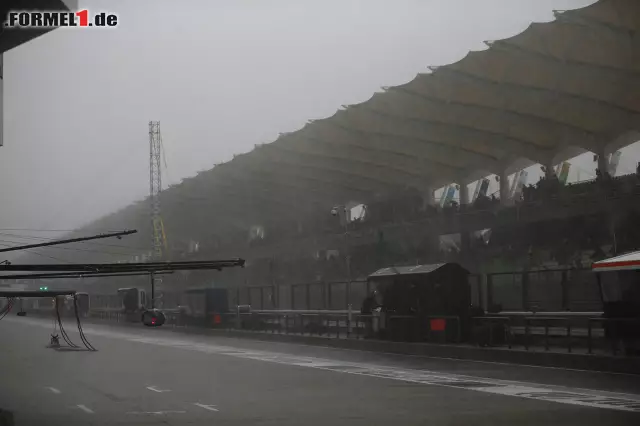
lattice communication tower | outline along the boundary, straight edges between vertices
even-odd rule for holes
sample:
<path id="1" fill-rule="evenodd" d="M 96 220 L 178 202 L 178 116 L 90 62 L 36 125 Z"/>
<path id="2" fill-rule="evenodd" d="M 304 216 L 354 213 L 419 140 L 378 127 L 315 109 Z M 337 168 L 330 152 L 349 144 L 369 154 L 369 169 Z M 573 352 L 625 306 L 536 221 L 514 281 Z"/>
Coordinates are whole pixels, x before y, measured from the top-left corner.
<path id="1" fill-rule="evenodd" d="M 166 247 L 166 238 L 163 223 L 161 216 L 160 201 L 160 194 L 162 190 L 161 164 L 162 156 L 162 141 L 159 121 L 149 121 L 149 128 L 150 171 L 150 194 L 151 212 L 152 240 L 153 256 L 156 261 L 163 259 L 163 251 Z"/>

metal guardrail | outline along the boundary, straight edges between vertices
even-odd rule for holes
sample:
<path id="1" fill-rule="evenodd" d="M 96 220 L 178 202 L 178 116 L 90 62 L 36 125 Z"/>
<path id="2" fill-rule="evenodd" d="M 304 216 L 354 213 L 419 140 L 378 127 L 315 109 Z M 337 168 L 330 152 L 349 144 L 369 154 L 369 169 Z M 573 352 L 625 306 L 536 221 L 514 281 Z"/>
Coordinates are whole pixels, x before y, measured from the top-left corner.
<path id="1" fill-rule="evenodd" d="M 471 321 L 472 330 L 476 327 L 482 327 L 488 334 L 487 346 L 506 346 L 511 349 L 518 345 L 528 351 L 540 346 L 546 351 L 550 351 L 552 346 L 562 348 L 571 354 L 578 348 L 583 348 L 587 354 L 593 354 L 596 347 L 603 349 L 609 348 L 611 355 L 620 354 L 619 342 L 614 339 L 606 339 L 605 324 L 631 323 L 640 325 L 640 320 L 594 317 L 592 313 L 573 313 L 569 315 L 557 316 L 519 312 L 473 317 Z M 378 315 L 364 315 L 358 312 L 346 310 L 335 311 L 325 310 L 287 310 L 283 311 L 269 310 L 222 313 L 218 324 L 205 323 L 205 317 L 200 317 L 202 321 L 186 316 L 177 310 L 169 310 L 165 312 L 166 318 L 165 326 L 178 327 L 212 327 L 229 330 L 242 330 L 275 334 L 292 334 L 333 338 L 345 338 L 360 339 L 377 337 L 375 331 L 382 318 Z M 416 316 L 388 315 L 384 319 L 388 325 L 399 320 L 413 321 L 411 327 L 416 326 L 417 334 L 413 336 L 429 342 L 444 341 L 451 343 L 462 343 L 462 320 L 456 316 L 428 316 L 423 318 L 427 323 L 420 322 Z M 106 310 L 91 310 L 88 316 L 108 321 L 131 322 L 133 314 L 126 314 L 120 311 Z M 427 322 L 441 318 L 456 325 L 433 332 Z M 478 343 L 471 332 L 472 342 Z"/>
<path id="2" fill-rule="evenodd" d="M 347 313 L 327 311 L 320 311 L 312 312 L 308 311 L 298 312 L 293 311 L 275 312 L 253 312 L 225 314 L 227 320 L 223 322 L 222 328 L 269 332 L 273 333 L 311 335 L 341 338 L 348 338 L 352 337 L 362 338 L 366 322 L 374 317 L 357 313 Z"/>
<path id="3" fill-rule="evenodd" d="M 559 322 L 565 324 L 566 330 L 566 339 L 567 350 L 570 354 L 572 350 L 571 343 L 571 319 L 564 317 L 538 316 L 528 316 L 524 317 L 525 331 L 525 349 L 528 350 L 531 342 L 531 325 L 537 323 L 542 323 L 544 328 L 544 339 L 545 351 L 549 351 L 549 334 L 550 324 Z"/>
<path id="4" fill-rule="evenodd" d="M 590 318 L 600 316 L 604 314 L 604 312 L 592 311 L 587 312 L 565 311 L 534 312 L 532 311 L 503 311 L 492 315 L 503 317 L 514 317 L 537 316 L 546 316 L 569 317 L 577 317 Z"/>
<path id="5" fill-rule="evenodd" d="M 495 329 L 491 326 L 500 325 L 505 334 L 506 342 L 511 349 L 515 344 L 520 336 L 524 350 L 530 350 L 535 344 L 536 338 L 542 338 L 542 346 L 546 352 L 551 349 L 551 340 L 569 353 L 573 352 L 578 347 L 586 348 L 586 354 L 593 354 L 596 345 L 604 350 L 609 346 L 609 353 L 615 356 L 620 353 L 619 346 L 621 340 L 607 333 L 606 324 L 612 324 L 615 328 L 621 324 L 637 324 L 640 328 L 640 319 L 595 317 L 595 313 L 575 313 L 559 312 L 540 314 L 536 314 L 524 312 L 514 312 L 496 314 L 491 316 L 477 317 L 473 319 L 474 323 L 490 322 L 490 333 Z M 597 328 L 595 324 L 601 324 Z M 491 345 L 492 336 L 489 340 Z"/>
<path id="6" fill-rule="evenodd" d="M 512 336 L 510 332 L 511 328 L 511 318 L 503 316 L 482 316 L 478 317 L 472 317 L 472 326 L 480 324 L 480 326 L 484 326 L 488 322 L 489 326 L 485 328 L 488 330 L 488 339 L 487 346 L 493 346 L 494 338 L 493 340 L 494 327 L 497 323 L 502 330 L 502 332 L 504 339 L 507 344 L 509 349 L 513 348 L 512 347 Z"/>

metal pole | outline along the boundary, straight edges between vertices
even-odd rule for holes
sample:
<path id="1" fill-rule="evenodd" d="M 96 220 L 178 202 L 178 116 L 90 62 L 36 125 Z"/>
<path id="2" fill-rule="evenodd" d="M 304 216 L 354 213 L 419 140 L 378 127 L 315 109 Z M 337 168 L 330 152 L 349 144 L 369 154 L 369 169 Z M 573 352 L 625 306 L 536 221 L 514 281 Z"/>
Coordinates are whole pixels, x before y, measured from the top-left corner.
<path id="1" fill-rule="evenodd" d="M 346 259 L 347 273 L 348 287 L 351 288 L 351 270 L 350 251 L 349 242 L 348 223 L 348 219 L 346 213 L 346 206 L 343 206 L 344 212 L 345 212 L 344 216 L 345 244 L 345 253 Z"/>
<path id="2" fill-rule="evenodd" d="M 45 247 L 57 245 L 88 241 L 92 240 L 108 238 L 113 237 L 119 237 L 133 234 L 137 233 L 137 230 L 123 230 L 125 231 L 94 235 L 94 236 L 66 239 L 47 242 L 27 245 L 15 246 L 0 249 L 0 252 L 5 252 L 14 251 L 25 250 L 33 248 Z M 12 263 L 4 260 L 2 263 L 8 265 Z"/>
<path id="3" fill-rule="evenodd" d="M 347 270 L 346 298 L 346 303 L 348 307 L 352 303 L 350 295 L 352 284 L 351 262 L 350 255 L 349 237 L 348 228 L 348 223 L 346 215 L 346 207 L 344 207 L 345 213 L 345 222 L 344 226 L 345 232 L 345 254 Z"/>
<path id="4" fill-rule="evenodd" d="M 155 307 L 155 276 L 154 272 L 152 272 L 150 273 L 151 293 L 151 308 L 154 309 Z"/>
<path id="5" fill-rule="evenodd" d="M 27 279 L 29 278 L 40 279 L 44 278 L 49 279 L 81 279 L 89 277 L 110 277 L 127 276 L 148 275 L 148 272 L 142 271 L 136 271 L 130 272 L 124 271 L 126 272 L 103 273 L 81 272 L 46 273 L 40 274 L 18 274 L 0 275 L 1 279 Z M 157 271 L 156 274 L 172 274 L 172 271 Z"/>

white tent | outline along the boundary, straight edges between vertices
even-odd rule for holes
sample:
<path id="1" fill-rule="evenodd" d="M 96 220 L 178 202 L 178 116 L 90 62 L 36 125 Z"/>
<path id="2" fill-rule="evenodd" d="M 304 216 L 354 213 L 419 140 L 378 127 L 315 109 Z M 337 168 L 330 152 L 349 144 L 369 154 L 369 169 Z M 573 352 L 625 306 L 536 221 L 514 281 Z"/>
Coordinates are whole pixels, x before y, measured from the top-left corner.
<path id="1" fill-rule="evenodd" d="M 622 270 L 640 270 L 640 251 L 636 251 L 634 252 L 599 261 L 592 264 L 592 268 L 593 272 L 621 271 Z"/>

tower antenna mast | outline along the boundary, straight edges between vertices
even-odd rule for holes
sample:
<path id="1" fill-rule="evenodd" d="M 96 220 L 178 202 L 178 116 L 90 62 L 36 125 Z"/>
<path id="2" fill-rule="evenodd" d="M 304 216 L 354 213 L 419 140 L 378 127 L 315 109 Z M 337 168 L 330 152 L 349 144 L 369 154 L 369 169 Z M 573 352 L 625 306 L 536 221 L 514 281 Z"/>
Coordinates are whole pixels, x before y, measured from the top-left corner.
<path id="1" fill-rule="evenodd" d="M 166 251 L 166 238 L 161 214 L 160 201 L 160 194 L 162 190 L 161 164 L 162 158 L 162 139 L 159 121 L 149 121 L 149 128 L 150 176 L 150 194 L 153 261 L 161 261 Z M 156 279 L 153 273 L 151 273 L 151 298 L 152 308 L 155 307 L 155 283 L 161 279 Z"/>

